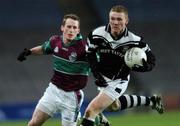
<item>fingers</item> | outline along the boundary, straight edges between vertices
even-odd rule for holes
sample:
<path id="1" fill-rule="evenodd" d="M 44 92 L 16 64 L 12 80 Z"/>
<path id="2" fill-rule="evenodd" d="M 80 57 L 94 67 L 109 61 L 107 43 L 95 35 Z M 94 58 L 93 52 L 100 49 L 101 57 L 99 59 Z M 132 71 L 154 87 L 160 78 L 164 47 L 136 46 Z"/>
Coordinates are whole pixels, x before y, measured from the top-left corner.
<path id="1" fill-rule="evenodd" d="M 23 54 L 20 54 L 17 58 L 17 60 L 21 62 L 27 59 L 25 57 Z"/>
<path id="2" fill-rule="evenodd" d="M 24 48 L 24 49 L 19 55 L 17 58 L 17 60 L 21 62 L 27 59 L 26 58 L 26 57 L 32 54 L 31 50 L 30 50 L 26 48 Z"/>
<path id="3" fill-rule="evenodd" d="M 142 62 L 146 62 L 147 61 L 143 58 L 142 57 Z"/>
<path id="4" fill-rule="evenodd" d="M 149 64 L 147 62 L 143 57 L 142 62 L 143 66 L 145 67 Z"/>
<path id="5" fill-rule="evenodd" d="M 95 84 L 100 87 L 106 87 L 107 85 L 106 80 L 105 82 L 104 78 L 102 78 L 104 79 L 100 78 L 95 80 Z"/>

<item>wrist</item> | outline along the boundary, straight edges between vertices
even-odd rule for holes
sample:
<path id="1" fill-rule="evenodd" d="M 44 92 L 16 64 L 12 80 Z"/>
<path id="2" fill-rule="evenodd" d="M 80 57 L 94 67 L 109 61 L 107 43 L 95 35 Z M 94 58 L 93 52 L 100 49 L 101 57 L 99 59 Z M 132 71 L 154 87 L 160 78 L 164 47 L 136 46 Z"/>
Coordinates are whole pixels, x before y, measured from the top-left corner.
<path id="1" fill-rule="evenodd" d="M 26 55 L 27 56 L 32 54 L 32 51 L 29 49 L 28 48 Z"/>

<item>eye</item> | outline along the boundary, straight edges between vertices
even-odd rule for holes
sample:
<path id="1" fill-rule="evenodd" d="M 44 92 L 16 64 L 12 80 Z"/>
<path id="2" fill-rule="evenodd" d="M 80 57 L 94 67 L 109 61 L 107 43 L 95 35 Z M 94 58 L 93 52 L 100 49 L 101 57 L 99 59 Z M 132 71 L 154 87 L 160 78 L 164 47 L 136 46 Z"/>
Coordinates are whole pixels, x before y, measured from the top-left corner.
<path id="1" fill-rule="evenodd" d="M 117 18 L 117 21 L 122 21 L 122 19 L 121 18 Z"/>
<path id="2" fill-rule="evenodd" d="M 111 17 L 111 20 L 115 20 L 115 18 L 113 17 Z"/>
<path id="3" fill-rule="evenodd" d="M 77 26 L 73 26 L 73 29 L 77 29 Z"/>
<path id="4" fill-rule="evenodd" d="M 70 29 L 72 27 L 69 25 L 66 27 Z"/>

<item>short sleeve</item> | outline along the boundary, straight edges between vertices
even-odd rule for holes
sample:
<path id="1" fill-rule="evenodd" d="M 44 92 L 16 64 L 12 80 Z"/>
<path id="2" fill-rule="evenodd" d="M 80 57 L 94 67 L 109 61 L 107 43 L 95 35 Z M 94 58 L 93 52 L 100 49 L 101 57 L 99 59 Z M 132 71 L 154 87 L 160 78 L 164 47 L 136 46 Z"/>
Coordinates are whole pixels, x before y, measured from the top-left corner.
<path id="1" fill-rule="evenodd" d="M 43 43 L 45 44 L 42 44 L 43 53 L 46 54 L 52 54 L 53 51 L 51 47 L 51 41 L 50 40 L 45 42 Z"/>

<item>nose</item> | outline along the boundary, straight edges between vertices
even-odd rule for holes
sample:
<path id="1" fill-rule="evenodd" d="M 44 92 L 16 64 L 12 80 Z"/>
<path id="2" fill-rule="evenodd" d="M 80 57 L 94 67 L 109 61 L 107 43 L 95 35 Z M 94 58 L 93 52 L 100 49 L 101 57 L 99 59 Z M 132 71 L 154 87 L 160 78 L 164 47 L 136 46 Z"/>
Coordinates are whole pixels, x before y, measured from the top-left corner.
<path id="1" fill-rule="evenodd" d="M 72 33 L 74 29 L 73 28 L 72 26 L 70 29 L 69 27 L 69 31 Z"/>
<path id="2" fill-rule="evenodd" d="M 118 21 L 117 20 L 114 20 L 113 24 L 116 24 L 114 25 L 118 24 Z"/>

